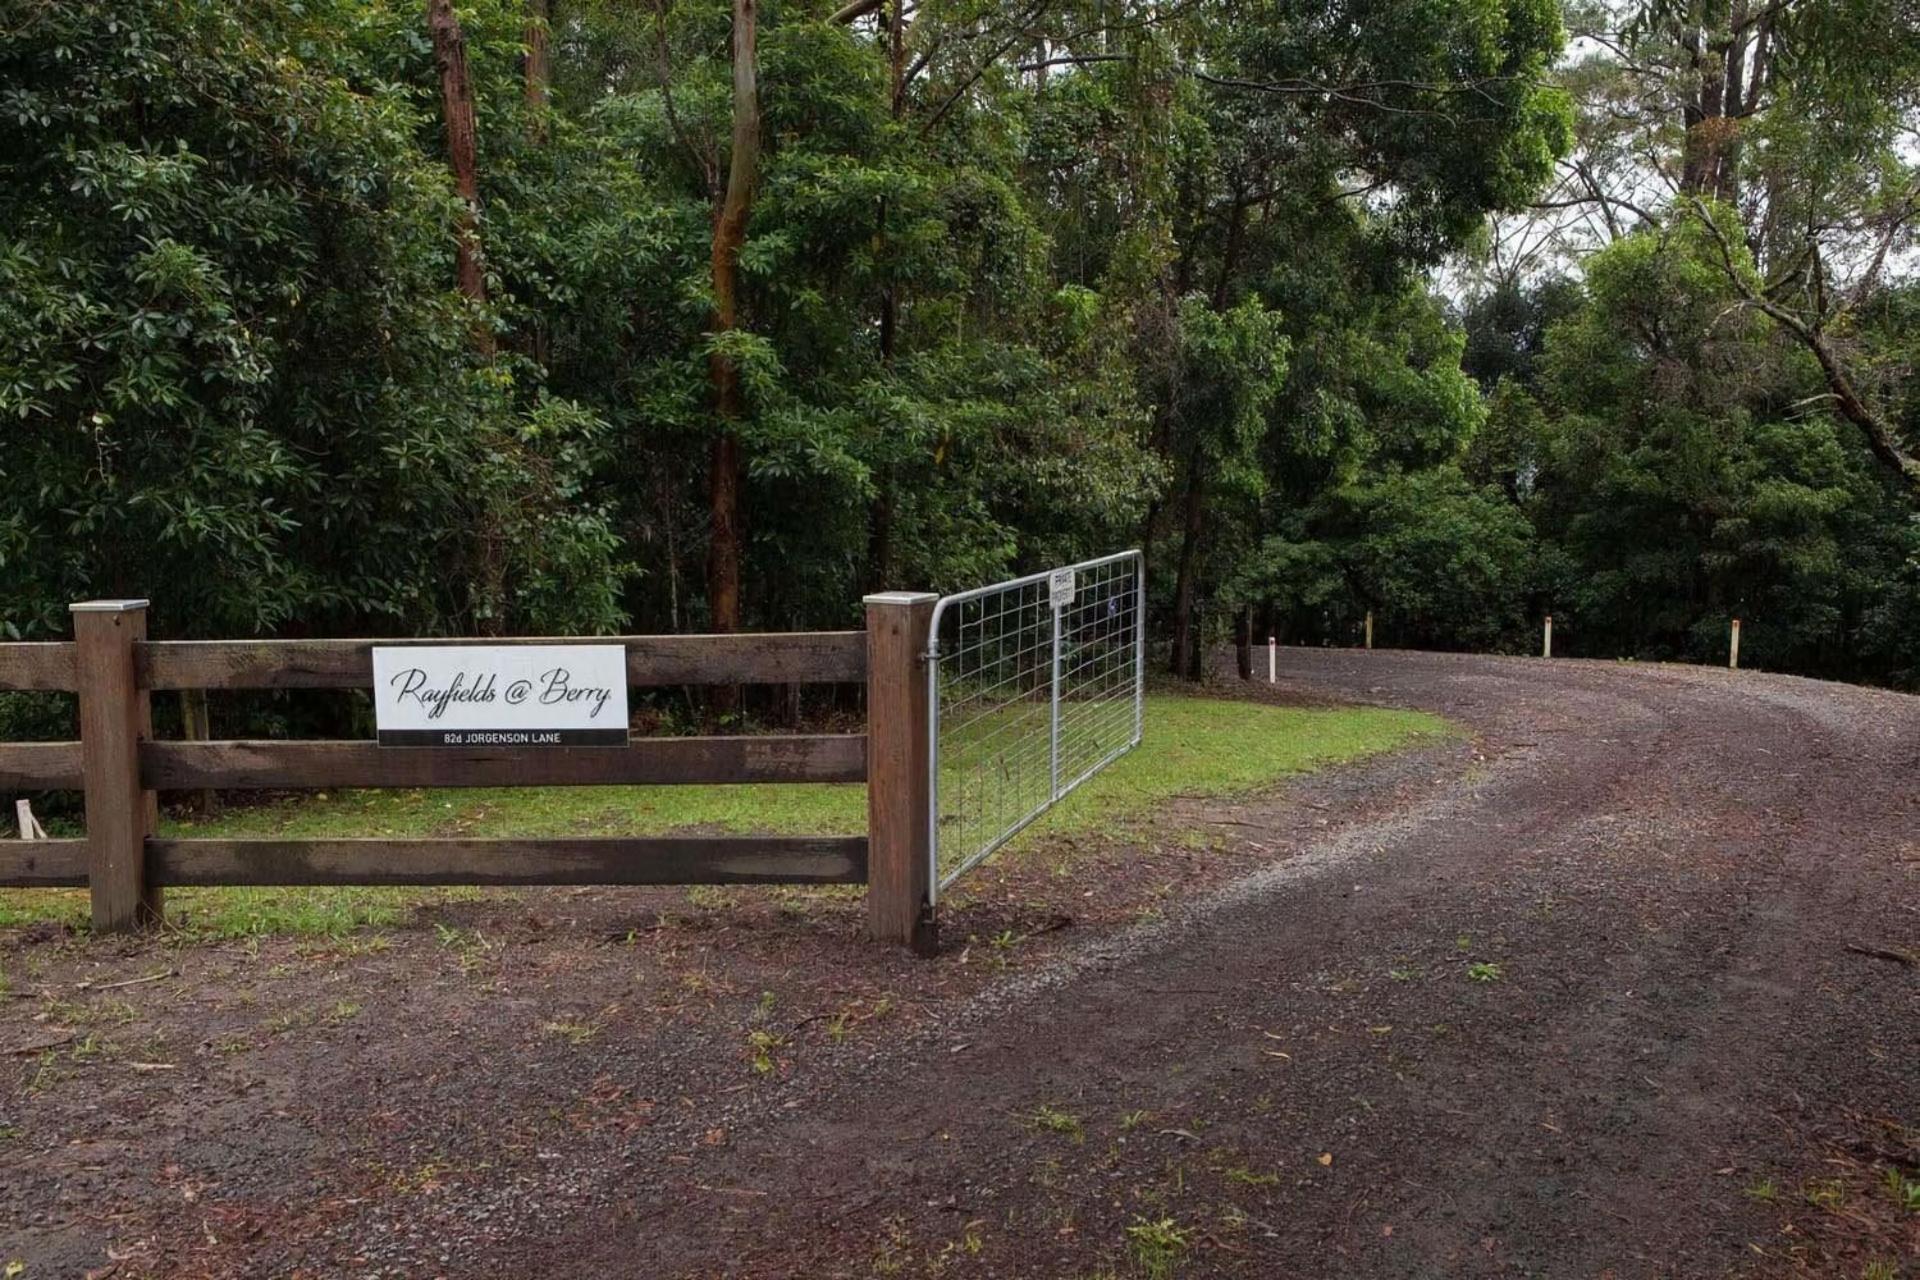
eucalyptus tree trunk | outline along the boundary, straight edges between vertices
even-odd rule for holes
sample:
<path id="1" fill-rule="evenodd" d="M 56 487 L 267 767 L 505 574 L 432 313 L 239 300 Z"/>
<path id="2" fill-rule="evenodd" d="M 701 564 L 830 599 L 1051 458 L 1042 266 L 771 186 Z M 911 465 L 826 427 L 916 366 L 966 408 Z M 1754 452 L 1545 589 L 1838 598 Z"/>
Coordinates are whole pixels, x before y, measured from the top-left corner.
<path id="1" fill-rule="evenodd" d="M 550 0 L 529 0 L 523 35 L 526 50 L 523 71 L 526 138 L 534 147 L 544 147 L 549 137 L 549 112 L 552 72 L 551 53 Z M 526 354 L 538 365 L 546 367 L 550 357 L 550 332 L 548 318 L 542 313 L 537 312 L 527 318 L 524 329 L 517 337 Z"/>
<path id="2" fill-rule="evenodd" d="M 714 302 L 711 331 L 716 336 L 732 332 L 738 324 L 738 258 L 752 209 L 761 141 L 756 71 L 757 0 L 733 0 L 732 81 L 733 110 L 730 163 L 722 201 L 714 221 L 711 254 L 711 285 Z M 740 447 L 734 424 L 745 415 L 738 370 L 731 357 L 717 350 L 708 361 L 717 425 L 709 460 L 710 540 L 708 562 L 708 598 L 712 629 L 728 633 L 739 629 L 742 544 L 740 525 Z"/>
<path id="3" fill-rule="evenodd" d="M 897 479 L 891 461 L 883 461 L 875 476 L 875 493 L 869 513 L 868 581 L 871 590 L 880 591 L 892 586 Z M 905 111 L 905 0 L 889 0 L 886 9 L 890 72 L 889 87 L 891 115 L 898 121 Z M 881 293 L 878 332 L 881 363 L 891 370 L 897 349 L 899 297 L 895 282 L 888 280 Z M 888 251 L 887 240 L 888 201 L 883 195 L 878 201 L 876 234 L 883 260 Z"/>
<path id="4" fill-rule="evenodd" d="M 1182 538 L 1179 552 L 1175 596 L 1174 634 L 1171 659 L 1171 674 L 1186 678 L 1196 678 L 1200 661 L 1195 602 L 1199 547 L 1204 531 L 1204 512 L 1205 490 L 1202 453 L 1196 446 L 1189 463 L 1183 500 Z"/>
<path id="5" fill-rule="evenodd" d="M 549 0 L 529 0 L 524 36 L 526 51 L 524 74 L 525 102 L 528 116 L 527 131 L 529 140 L 537 144 L 545 142 L 547 137 L 547 111 L 551 87 L 550 8 Z"/>
<path id="6" fill-rule="evenodd" d="M 449 161 L 462 207 L 456 230 L 456 284 L 463 296 L 483 305 L 487 297 L 483 259 L 478 227 L 479 194 L 477 174 L 475 117 L 473 91 L 467 64 L 464 36 L 450 0 L 427 0 L 427 18 L 432 48 L 440 82 Z M 474 335 L 475 345 L 484 355 L 492 355 L 495 345 L 490 331 L 477 325 Z"/>
<path id="7" fill-rule="evenodd" d="M 462 30 L 450 0 L 427 0 L 426 12 L 432 49 L 440 83 L 449 163 L 461 205 L 456 225 L 456 284 L 461 294 L 478 306 L 485 306 L 487 293 L 478 218 L 479 206 L 474 99 Z M 507 523 L 490 493 L 482 492 L 475 524 L 472 605 L 478 632 L 495 637 L 505 630 L 507 567 L 510 551 Z M 496 352 L 495 337 L 482 316 L 476 315 L 472 335 L 475 351 L 490 360 Z"/>

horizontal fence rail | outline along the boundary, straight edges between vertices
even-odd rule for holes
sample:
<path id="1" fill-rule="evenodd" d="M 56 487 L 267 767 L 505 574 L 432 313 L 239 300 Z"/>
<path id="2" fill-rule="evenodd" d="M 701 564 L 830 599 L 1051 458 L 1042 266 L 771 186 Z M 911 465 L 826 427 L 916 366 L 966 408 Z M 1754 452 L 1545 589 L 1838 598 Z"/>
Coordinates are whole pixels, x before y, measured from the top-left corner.
<path id="1" fill-rule="evenodd" d="M 781 782 L 861 782 L 866 778 L 866 735 L 702 737 L 637 739 L 624 747 L 559 747 L 517 751 L 510 747 L 384 748 L 370 741 L 281 741 L 147 742 L 140 747 L 141 780 L 150 790 L 339 788 L 344 787 L 498 787 L 540 785 L 670 785 Z"/>
<path id="2" fill-rule="evenodd" d="M 74 606 L 75 641 L 0 643 L 0 690 L 78 693 L 81 740 L 0 744 L 0 792 L 84 790 L 87 814 L 86 838 L 0 841 L 0 887 L 88 887 L 96 930 L 121 929 L 159 919 L 164 889 L 213 886 L 464 885 L 867 884 L 871 933 L 921 946 L 931 937 L 925 851 L 925 686 L 920 664 L 932 596 L 879 596 L 868 599 L 866 631 L 517 639 L 147 641 L 145 601 L 97 601 Z M 371 689 L 374 648 L 409 645 L 621 644 L 629 686 L 862 683 L 867 686 L 868 733 L 637 738 L 622 746 L 521 748 L 498 746 L 383 748 L 373 741 L 154 740 L 149 702 L 153 691 Z M 704 784 L 858 783 L 869 782 L 869 831 L 862 835 L 447 839 L 173 839 L 156 835 L 156 792 L 212 790 Z"/>
<path id="3" fill-rule="evenodd" d="M 78 686 L 76 646 L 73 642 L 0 642 L 0 691 L 75 691 Z"/>
<path id="4" fill-rule="evenodd" d="M 86 887 L 89 882 L 89 842 L 84 839 L 64 839 L 0 841 L 0 886 L 26 888 Z"/>
<path id="5" fill-rule="evenodd" d="M 146 882 L 162 888 L 237 886 L 475 886 L 732 884 L 775 883 L 859 884 L 867 879 L 867 838 L 860 836 L 783 837 L 715 836 L 707 837 L 424 839 L 147 839 L 144 844 Z M 0 846 L 0 882 L 15 887 L 85 887 L 88 882 L 87 840 L 81 839 L 7 842 Z"/>
<path id="6" fill-rule="evenodd" d="M 156 839 L 146 842 L 150 876 L 163 887 L 238 885 L 254 886 L 629 885 L 791 883 L 856 884 L 866 880 L 867 839 L 860 836 L 786 837 L 723 836 L 669 837 L 535 839 Z"/>
<path id="7" fill-rule="evenodd" d="M 0 743 L 0 791 L 78 790 L 82 785 L 81 743 L 69 742 Z"/>
<path id="8" fill-rule="evenodd" d="M 352 689 L 372 686 L 372 648 L 429 645 L 438 647 L 593 643 L 625 646 L 629 685 L 636 687 L 716 684 L 843 683 L 864 681 L 867 671 L 865 632 L 845 632 L 648 636 L 560 639 L 551 638 L 378 640 L 362 639 L 295 641 L 162 641 L 137 644 L 134 656 L 141 686 L 153 690 L 202 689 Z"/>
<path id="9" fill-rule="evenodd" d="M 409 748 L 403 754 L 366 740 L 149 741 L 137 747 L 141 785 L 152 791 L 299 789 L 354 787 L 501 787 L 531 785 L 680 785 L 781 782 L 857 783 L 867 780 L 866 734 L 637 739 L 624 747 L 546 748 L 532 754 L 499 747 Z M 0 792 L 81 789 L 83 782 L 80 742 L 0 743 Z"/>

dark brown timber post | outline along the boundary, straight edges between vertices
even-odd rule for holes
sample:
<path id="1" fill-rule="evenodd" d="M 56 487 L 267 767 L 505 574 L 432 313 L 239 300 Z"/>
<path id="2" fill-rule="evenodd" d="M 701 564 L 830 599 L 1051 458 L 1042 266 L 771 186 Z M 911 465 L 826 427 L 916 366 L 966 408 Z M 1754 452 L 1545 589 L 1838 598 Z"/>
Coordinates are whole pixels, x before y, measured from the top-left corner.
<path id="1" fill-rule="evenodd" d="M 71 605 L 74 628 L 92 925 L 100 933 L 127 930 L 158 922 L 162 912 L 162 892 L 145 881 L 145 842 L 157 823 L 156 797 L 140 787 L 139 744 L 151 737 L 150 695 L 139 687 L 135 665 L 135 643 L 145 638 L 147 600 L 100 600 Z"/>
<path id="2" fill-rule="evenodd" d="M 930 715 L 925 657 L 936 596 L 929 593 L 890 592 L 866 596 L 868 655 L 867 699 L 869 820 L 869 931 L 876 940 L 906 943 L 922 954 L 930 954 L 937 946 L 929 894 L 930 862 Z"/>

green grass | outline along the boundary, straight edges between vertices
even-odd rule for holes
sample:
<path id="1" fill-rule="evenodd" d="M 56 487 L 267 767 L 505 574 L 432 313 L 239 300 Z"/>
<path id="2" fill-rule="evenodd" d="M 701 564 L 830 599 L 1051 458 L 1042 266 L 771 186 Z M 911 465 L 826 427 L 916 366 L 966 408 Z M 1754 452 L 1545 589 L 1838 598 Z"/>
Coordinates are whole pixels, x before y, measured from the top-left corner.
<path id="1" fill-rule="evenodd" d="M 728 786 L 344 791 L 231 809 L 212 820 L 167 819 L 162 830 L 173 836 L 261 837 L 580 836 L 661 834 L 682 831 L 797 833 L 857 832 L 865 826 L 865 788 L 857 784 L 769 784 Z M 1421 713 L 1368 708 L 1320 709 L 1277 708 L 1233 700 L 1156 694 L 1148 697 L 1144 742 L 1070 795 L 999 856 L 1013 856 L 1052 835 L 1109 830 L 1146 815 L 1172 796 L 1222 796 L 1253 790 L 1291 775 L 1385 751 L 1447 732 L 1444 720 Z M 477 897 L 480 890 L 357 888 L 175 890 L 168 894 L 168 914 L 194 932 L 223 936 L 280 933 L 340 935 L 364 927 L 396 924 L 421 902 Z M 84 890 L 0 890 L 0 927 L 50 919 L 80 924 L 87 915 Z"/>

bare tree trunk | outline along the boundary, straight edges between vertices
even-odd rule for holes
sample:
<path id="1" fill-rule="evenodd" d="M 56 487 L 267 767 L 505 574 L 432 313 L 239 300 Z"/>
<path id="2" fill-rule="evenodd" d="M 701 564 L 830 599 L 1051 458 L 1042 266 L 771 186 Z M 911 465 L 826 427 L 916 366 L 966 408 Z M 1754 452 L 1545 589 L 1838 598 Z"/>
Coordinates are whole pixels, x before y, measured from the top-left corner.
<path id="1" fill-rule="evenodd" d="M 1187 669 L 1183 674 L 1185 679 L 1195 683 L 1201 683 L 1206 678 L 1205 659 L 1206 650 L 1205 633 L 1206 607 L 1197 600 L 1194 606 L 1190 631 L 1191 639 Z"/>
<path id="2" fill-rule="evenodd" d="M 525 48 L 524 69 L 525 132 L 528 142 L 536 147 L 543 147 L 549 139 L 549 108 L 551 86 L 550 21 L 550 0 L 528 0 L 527 18 L 523 33 Z M 550 330 L 544 316 L 537 313 L 528 317 L 524 330 L 515 335 L 525 354 L 539 366 L 547 367 L 550 357 Z"/>
<path id="3" fill-rule="evenodd" d="M 1241 249 L 1247 215 L 1247 204 L 1237 187 L 1233 192 L 1226 237 L 1218 273 L 1212 295 L 1212 304 L 1215 311 L 1226 311 L 1233 275 Z"/>
<path id="4" fill-rule="evenodd" d="M 181 691 L 182 738 L 189 741 L 208 741 L 212 739 L 208 691 L 204 689 L 187 689 Z M 189 794 L 189 806 L 200 816 L 211 816 L 217 809 L 217 792 L 209 787 Z"/>
<path id="5" fill-rule="evenodd" d="M 892 586 L 896 495 L 896 478 L 891 463 L 883 463 L 876 475 L 876 492 L 869 513 L 868 589 L 878 592 Z M 905 105 L 905 0 L 892 0 L 887 4 L 890 75 L 890 111 L 896 120 L 903 116 Z M 891 279 L 882 287 L 878 335 L 882 365 L 890 369 L 894 364 L 898 338 L 898 295 L 895 283 Z M 883 259 L 886 254 L 888 203 L 884 195 L 878 202 L 876 234 Z"/>
<path id="6" fill-rule="evenodd" d="M 481 245 L 478 228 L 479 195 L 477 176 L 475 116 L 472 87 L 468 72 L 463 34 L 450 0 L 427 0 L 427 17 L 436 66 L 440 78 L 449 161 L 463 206 L 457 229 L 456 258 L 456 281 L 461 294 L 482 305 L 487 297 Z M 490 329 L 475 327 L 475 345 L 484 355 L 492 356 L 495 344 Z"/>
<path id="7" fill-rule="evenodd" d="M 1195 664 L 1198 646 L 1194 602 L 1196 587 L 1198 550 L 1203 529 L 1204 481 L 1201 473 L 1202 457 L 1197 447 L 1190 458 L 1183 502 L 1183 533 L 1178 564 L 1175 597 L 1174 637 L 1171 670 L 1176 676 L 1189 676 Z"/>
<path id="8" fill-rule="evenodd" d="M 525 100 L 528 116 L 528 138 L 535 143 L 543 143 L 547 136 L 547 113 L 551 83 L 550 28 L 550 0 L 528 0 L 528 18 L 524 34 L 526 48 L 525 71 Z"/>
<path id="9" fill-rule="evenodd" d="M 1683 109 L 1684 134 L 1681 191 L 1690 195 L 1718 195 L 1729 178 L 1726 153 L 1736 124 L 1727 118 L 1729 60 L 1735 41 L 1727 0 L 1704 0 L 1698 23 L 1692 23 L 1683 31 L 1680 43 L 1687 53 L 1694 80 Z"/>
<path id="10" fill-rule="evenodd" d="M 1238 616 L 1236 627 L 1236 661 L 1238 676 L 1243 681 L 1251 681 L 1253 677 L 1252 636 L 1252 610 L 1250 605 L 1243 605 Z"/>
<path id="11" fill-rule="evenodd" d="M 751 211 L 757 177 L 761 127 L 756 82 L 757 0 L 733 0 L 733 114 L 730 163 L 723 201 L 714 223 L 711 258 L 711 282 L 714 299 L 713 334 L 733 332 L 737 325 L 737 263 Z M 732 359 L 717 351 L 708 361 L 718 427 L 711 448 L 709 464 L 710 541 L 708 563 L 708 600 L 712 627 L 727 633 L 739 629 L 742 544 L 739 506 L 740 448 L 733 424 L 745 416 L 738 371 Z M 737 704 L 737 689 L 722 701 Z"/>
<path id="12" fill-rule="evenodd" d="M 1723 55 L 1722 98 L 1721 124 L 1725 131 L 1719 151 L 1715 190 L 1718 199 L 1733 205 L 1738 198 L 1745 93 L 1744 82 L 1746 68 L 1748 0 L 1734 0 L 1732 35 Z"/>
<path id="13" fill-rule="evenodd" d="M 885 460 L 883 443 L 883 459 L 875 473 L 875 494 L 869 509 L 868 586 L 871 591 L 884 591 L 892 585 L 896 496 L 896 479 L 891 461 Z M 897 339 L 897 298 L 894 286 L 890 281 L 883 288 L 880 304 L 878 336 L 882 366 L 890 370 L 894 363 Z M 876 234 L 885 255 L 887 202 L 883 196 L 879 203 Z"/>
<path id="14" fill-rule="evenodd" d="M 449 163 L 461 205 L 456 227 L 456 285 L 462 295 L 481 308 L 488 301 L 480 233 L 474 100 L 462 30 L 450 0 L 427 0 L 426 13 L 432 49 L 440 82 Z M 475 540 L 477 549 L 471 602 L 477 630 L 484 635 L 500 635 L 505 629 L 508 539 L 502 514 L 485 492 L 476 519 Z M 476 315 L 472 336 L 475 349 L 483 358 L 492 359 L 496 349 L 494 334 L 481 315 Z"/>

